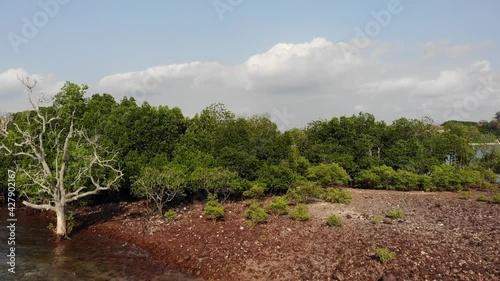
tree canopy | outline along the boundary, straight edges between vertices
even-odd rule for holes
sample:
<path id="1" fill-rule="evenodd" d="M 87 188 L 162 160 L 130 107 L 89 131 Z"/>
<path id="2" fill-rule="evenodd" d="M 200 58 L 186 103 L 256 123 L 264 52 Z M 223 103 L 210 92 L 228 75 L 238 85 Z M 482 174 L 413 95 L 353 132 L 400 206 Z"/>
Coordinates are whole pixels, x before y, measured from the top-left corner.
<path id="1" fill-rule="evenodd" d="M 190 199 L 210 196 L 222 199 L 238 198 L 253 186 L 259 186 L 267 193 L 282 194 L 312 183 L 324 188 L 339 185 L 407 190 L 452 190 L 482 186 L 495 180 L 491 173 L 500 173 L 500 154 L 497 147 L 471 146 L 471 143 L 495 142 L 499 139 L 499 111 L 490 122 L 464 122 L 450 121 L 439 126 L 427 117 L 421 120 L 400 118 L 388 124 L 369 113 L 312 121 L 305 127 L 282 132 L 266 114 L 247 117 L 238 116 L 219 103 L 212 104 L 193 117 L 186 117 L 178 107 L 152 106 L 146 102 L 139 106 L 133 98 L 125 97 L 118 102 L 108 93 L 86 96 L 89 87 L 67 82 L 49 106 L 11 114 L 2 118 L 3 133 L 0 137 L 4 154 L 0 156 L 1 168 L 17 165 L 22 169 L 30 169 L 26 182 L 36 183 L 32 190 L 27 190 L 21 195 L 33 202 L 41 202 L 53 196 L 53 188 L 65 183 L 68 203 L 78 196 L 79 189 L 95 182 L 106 187 L 113 171 L 123 173 L 123 177 L 112 182 L 120 192 L 100 194 L 102 200 L 112 200 L 112 197 L 145 198 L 161 213 L 165 204 L 181 198 Z M 56 171 L 66 162 L 63 180 Z M 113 161 L 113 169 L 107 171 L 103 161 Z M 38 138 L 44 143 L 38 148 L 30 146 L 30 142 L 39 145 Z M 66 138 L 68 147 L 66 155 L 64 147 Z M 447 178 L 458 179 L 452 183 Z M 28 150 L 20 150 L 27 145 Z"/>

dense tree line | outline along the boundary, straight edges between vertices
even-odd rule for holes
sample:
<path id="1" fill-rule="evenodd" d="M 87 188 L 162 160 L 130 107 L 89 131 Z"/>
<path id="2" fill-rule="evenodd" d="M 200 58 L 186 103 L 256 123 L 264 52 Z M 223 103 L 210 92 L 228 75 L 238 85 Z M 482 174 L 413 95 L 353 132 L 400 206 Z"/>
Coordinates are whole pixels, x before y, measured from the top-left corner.
<path id="1" fill-rule="evenodd" d="M 53 104 L 42 109 L 48 114 L 65 114 L 82 128 L 89 137 L 98 136 L 101 145 L 115 151 L 118 166 L 124 171 L 118 191 L 103 192 L 99 200 L 115 200 L 125 197 L 146 198 L 160 213 L 167 202 L 181 199 L 206 198 L 209 194 L 220 199 L 241 197 L 250 190 L 261 190 L 266 194 L 282 194 L 295 191 L 305 186 L 328 187 L 338 185 L 351 185 L 356 187 L 407 190 L 460 190 L 464 188 L 484 188 L 495 181 L 495 173 L 500 173 L 500 152 L 494 147 L 473 147 L 469 143 L 496 141 L 498 134 L 499 113 L 492 122 L 477 125 L 449 122 L 437 127 L 430 119 L 417 120 L 401 118 L 389 125 L 368 113 L 313 121 L 304 128 L 281 132 L 267 115 L 259 115 L 248 117 L 237 116 L 221 104 L 212 104 L 192 118 L 185 117 L 180 108 L 163 106 L 152 106 L 145 102 L 139 106 L 133 98 L 127 98 L 117 101 L 109 94 L 95 94 L 86 99 L 80 94 L 87 90 L 86 86 L 67 83 Z M 6 176 L 5 168 L 14 166 L 15 158 L 0 156 L 1 172 Z M 23 124 L 27 112 L 13 113 L 13 119 L 19 124 Z M 65 112 L 68 103 L 75 110 Z"/>

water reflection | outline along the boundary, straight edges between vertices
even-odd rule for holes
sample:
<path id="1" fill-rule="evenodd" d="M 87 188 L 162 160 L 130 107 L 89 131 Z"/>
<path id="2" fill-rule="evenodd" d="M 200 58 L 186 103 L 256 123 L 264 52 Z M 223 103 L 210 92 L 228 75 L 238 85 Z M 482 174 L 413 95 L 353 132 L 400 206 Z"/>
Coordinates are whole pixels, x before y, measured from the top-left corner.
<path id="1" fill-rule="evenodd" d="M 38 281 L 95 280 L 100 281 L 131 280 L 196 280 L 187 276 L 166 268 L 158 261 L 152 259 L 141 249 L 132 245 L 123 244 L 102 236 L 86 234 L 76 234 L 71 240 L 60 243 L 54 243 L 52 234 L 46 227 L 48 223 L 35 216 L 24 215 L 18 212 L 18 221 L 16 225 L 16 273 L 12 274 L 7 271 L 6 256 L 10 247 L 7 243 L 8 232 L 6 227 L 1 227 L 0 232 L 1 267 L 0 280 L 17 280 Z M 0 220 L 5 226 L 6 218 L 6 207 L 0 206 Z"/>

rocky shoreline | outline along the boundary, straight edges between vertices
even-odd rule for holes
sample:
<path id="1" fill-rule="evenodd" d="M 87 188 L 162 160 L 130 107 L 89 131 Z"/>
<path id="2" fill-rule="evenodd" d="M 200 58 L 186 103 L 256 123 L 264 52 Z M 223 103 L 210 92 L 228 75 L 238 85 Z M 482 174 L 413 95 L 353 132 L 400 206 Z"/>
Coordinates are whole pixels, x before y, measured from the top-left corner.
<path id="1" fill-rule="evenodd" d="M 286 216 L 270 217 L 269 222 L 251 228 L 242 216 L 247 206 L 244 202 L 228 202 L 223 205 L 226 211 L 225 221 L 212 222 L 203 217 L 203 203 L 197 203 L 179 207 L 176 221 L 170 222 L 164 218 L 147 216 L 143 202 L 104 205 L 98 212 L 94 209 L 80 212 L 78 216 L 91 224 L 82 226 L 84 232 L 102 235 L 139 246 L 167 266 L 174 266 L 183 272 L 204 280 L 379 280 L 386 274 L 386 280 L 454 280 L 500 280 L 500 223 L 499 219 L 500 206 L 474 200 L 480 193 L 474 193 L 471 199 L 466 200 L 456 193 L 397 192 L 393 191 L 346 189 L 353 194 L 352 204 L 348 205 L 317 202 L 308 205 L 313 219 L 303 222 L 295 221 Z M 385 265 L 373 257 L 375 247 L 385 247 L 397 253 L 397 259 Z M 373 223 L 373 216 L 383 216 L 389 211 L 396 208 L 404 210 L 406 216 L 401 219 L 384 219 L 380 224 Z M 332 212 L 342 217 L 344 224 L 341 228 L 325 226 L 325 219 Z"/>

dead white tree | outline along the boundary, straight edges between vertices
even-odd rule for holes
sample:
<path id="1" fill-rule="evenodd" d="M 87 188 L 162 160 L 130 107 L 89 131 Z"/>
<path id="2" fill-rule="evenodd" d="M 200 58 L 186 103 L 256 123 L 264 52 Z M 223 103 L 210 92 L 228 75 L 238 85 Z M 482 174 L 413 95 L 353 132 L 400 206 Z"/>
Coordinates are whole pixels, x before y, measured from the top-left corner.
<path id="1" fill-rule="evenodd" d="M 112 188 L 123 176 L 122 170 L 118 168 L 115 159 L 116 154 L 112 154 L 100 145 L 97 137 L 88 137 L 82 129 L 75 124 L 75 108 L 67 121 L 63 120 L 57 110 L 45 110 L 40 105 L 46 101 L 41 94 L 35 101 L 33 91 L 38 81 L 25 77 L 18 78 L 26 89 L 33 110 L 20 113 L 24 120 L 15 122 L 12 114 L 5 114 L 0 117 L 0 152 L 8 156 L 15 157 L 19 176 L 24 177 L 26 183 L 17 188 L 27 198 L 22 203 L 27 206 L 35 209 L 48 210 L 55 212 L 57 219 L 55 232 L 59 239 L 67 238 L 66 215 L 66 207 L 68 203 L 97 193 Z"/>

